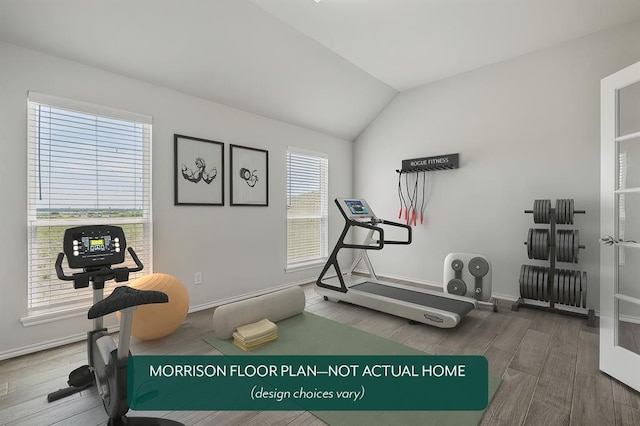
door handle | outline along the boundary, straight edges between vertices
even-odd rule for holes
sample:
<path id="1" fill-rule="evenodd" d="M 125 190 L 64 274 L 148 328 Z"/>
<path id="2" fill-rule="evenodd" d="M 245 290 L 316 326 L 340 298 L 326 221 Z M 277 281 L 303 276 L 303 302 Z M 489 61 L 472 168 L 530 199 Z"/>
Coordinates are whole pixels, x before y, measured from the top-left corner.
<path id="1" fill-rule="evenodd" d="M 607 236 L 606 237 L 602 237 L 599 241 L 600 243 L 605 245 L 610 246 L 622 243 L 637 243 L 637 242 L 633 240 L 629 240 L 617 239 L 611 236 Z"/>

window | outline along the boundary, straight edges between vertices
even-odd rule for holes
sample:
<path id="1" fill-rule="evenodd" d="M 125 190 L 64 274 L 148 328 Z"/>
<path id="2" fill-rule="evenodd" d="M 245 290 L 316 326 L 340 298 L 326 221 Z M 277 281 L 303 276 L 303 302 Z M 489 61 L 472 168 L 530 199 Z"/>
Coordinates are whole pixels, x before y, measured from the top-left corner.
<path id="1" fill-rule="evenodd" d="M 326 155 L 297 149 L 289 148 L 287 155 L 287 270 L 301 268 L 307 266 L 314 266 L 326 260 L 328 253 L 328 160 Z"/>
<path id="2" fill-rule="evenodd" d="M 134 248 L 145 266 L 144 274 L 152 271 L 151 170 L 150 156 L 151 136 L 151 118 L 145 116 L 30 92 L 28 103 L 28 316 L 36 316 L 45 312 L 67 311 L 85 305 L 92 299 L 92 292 L 85 289 L 74 290 L 72 282 L 58 281 L 54 265 L 57 254 L 62 251 L 62 240 L 66 228 L 88 224 L 107 224 L 120 226 L 124 229 L 128 245 Z"/>

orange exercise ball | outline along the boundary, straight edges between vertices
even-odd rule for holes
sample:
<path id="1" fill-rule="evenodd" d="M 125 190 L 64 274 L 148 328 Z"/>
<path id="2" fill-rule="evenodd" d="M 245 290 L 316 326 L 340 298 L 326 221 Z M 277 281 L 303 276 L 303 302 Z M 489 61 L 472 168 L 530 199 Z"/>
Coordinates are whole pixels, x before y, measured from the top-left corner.
<path id="1" fill-rule="evenodd" d="M 141 305 L 133 312 L 131 335 L 142 340 L 152 340 L 167 336 L 174 332 L 183 322 L 188 312 L 189 304 L 189 296 L 186 288 L 182 282 L 173 276 L 161 273 L 154 273 L 139 278 L 130 283 L 130 287 L 140 290 L 155 290 L 167 294 L 169 299 L 168 303 Z M 116 315 L 120 320 L 120 311 Z"/>

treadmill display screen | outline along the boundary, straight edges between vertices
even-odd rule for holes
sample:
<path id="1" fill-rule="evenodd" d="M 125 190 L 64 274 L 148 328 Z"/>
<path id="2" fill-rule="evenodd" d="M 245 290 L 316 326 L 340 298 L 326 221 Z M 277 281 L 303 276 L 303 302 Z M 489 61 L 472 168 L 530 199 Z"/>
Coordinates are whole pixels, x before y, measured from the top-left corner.
<path id="1" fill-rule="evenodd" d="M 345 200 L 345 203 L 349 209 L 350 213 L 356 215 L 368 215 L 369 213 L 368 209 L 367 208 L 363 203 L 361 200 Z"/>

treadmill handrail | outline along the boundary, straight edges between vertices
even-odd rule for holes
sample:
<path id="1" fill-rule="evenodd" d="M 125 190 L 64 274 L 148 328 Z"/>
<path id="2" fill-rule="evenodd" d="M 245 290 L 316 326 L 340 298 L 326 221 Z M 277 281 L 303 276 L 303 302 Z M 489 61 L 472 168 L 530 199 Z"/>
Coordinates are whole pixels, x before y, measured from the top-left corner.
<path id="1" fill-rule="evenodd" d="M 379 219 L 373 215 L 369 216 L 370 222 L 359 221 L 351 218 L 347 215 L 340 204 L 338 199 L 334 199 L 336 204 L 345 221 L 344 227 L 329 257 L 316 281 L 317 286 L 344 293 L 348 291 L 338 260 L 338 254 L 341 249 L 372 250 L 381 250 L 385 244 L 390 244 L 407 245 L 412 243 L 412 229 L 411 225 Z M 345 239 L 351 227 L 361 227 L 378 233 L 378 241 L 371 239 L 375 244 L 357 244 L 345 243 Z M 385 240 L 384 235 L 384 229 L 377 225 L 380 224 L 393 226 L 407 229 L 407 236 L 406 240 Z M 334 267 L 340 286 L 338 287 L 324 282 L 323 279 L 331 266 Z"/>
<path id="2" fill-rule="evenodd" d="M 378 232 L 380 238 L 376 241 L 376 245 L 353 244 L 347 243 L 342 243 L 342 248 L 354 249 L 373 250 L 381 250 L 386 242 L 384 239 L 384 230 L 378 226 L 372 225 L 368 223 L 351 220 L 347 218 L 348 225 L 360 227 L 372 230 Z"/>
<path id="3" fill-rule="evenodd" d="M 407 236 L 406 240 L 384 240 L 382 245 L 387 244 L 408 245 L 412 243 L 412 227 L 409 225 L 391 221 L 383 220 L 381 222 L 382 224 L 392 226 L 399 227 L 407 229 Z"/>

